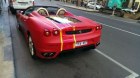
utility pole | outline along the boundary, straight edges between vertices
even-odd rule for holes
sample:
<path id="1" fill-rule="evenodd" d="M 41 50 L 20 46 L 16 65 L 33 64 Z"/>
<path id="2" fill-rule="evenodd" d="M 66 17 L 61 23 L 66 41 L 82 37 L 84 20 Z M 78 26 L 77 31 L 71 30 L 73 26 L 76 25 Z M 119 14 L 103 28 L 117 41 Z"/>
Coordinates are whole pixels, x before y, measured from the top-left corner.
<path id="1" fill-rule="evenodd" d="M 96 10 L 96 8 L 97 0 L 94 0 L 94 10 Z"/>

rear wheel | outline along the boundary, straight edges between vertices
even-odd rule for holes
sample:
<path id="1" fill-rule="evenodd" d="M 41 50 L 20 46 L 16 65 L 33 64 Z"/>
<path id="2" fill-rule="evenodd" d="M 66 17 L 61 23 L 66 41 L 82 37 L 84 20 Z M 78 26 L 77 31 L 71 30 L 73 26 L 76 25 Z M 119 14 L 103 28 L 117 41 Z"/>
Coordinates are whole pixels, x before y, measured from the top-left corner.
<path id="1" fill-rule="evenodd" d="M 18 21 L 17 22 L 17 28 L 20 32 L 21 31 L 21 27 Z"/>
<path id="2" fill-rule="evenodd" d="M 15 15 L 16 14 L 16 10 L 12 7 L 9 6 L 11 13 Z"/>
<path id="3" fill-rule="evenodd" d="M 21 24 L 20 26 L 19 21 L 17 15 L 16 16 L 17 24 L 17 28 L 20 32 L 22 30 L 21 28 Z"/>
<path id="4" fill-rule="evenodd" d="M 0 15 L 2 10 L 0 6 Z"/>
<path id="5" fill-rule="evenodd" d="M 101 13 L 105 10 L 102 8 L 100 8 L 99 11 Z"/>
<path id="6" fill-rule="evenodd" d="M 21 28 L 19 24 L 18 23 L 17 27 L 20 32 L 21 30 Z"/>
<path id="7" fill-rule="evenodd" d="M 34 59 L 38 58 L 37 57 L 35 51 L 34 44 L 30 35 L 28 35 L 28 45 L 31 57 Z"/>
<path id="8" fill-rule="evenodd" d="M 119 13 L 118 11 L 116 15 L 120 17 L 123 17 L 124 13 L 123 11 L 119 11 Z"/>
<path id="9" fill-rule="evenodd" d="M 97 8 L 96 6 L 96 10 L 100 10 Z"/>

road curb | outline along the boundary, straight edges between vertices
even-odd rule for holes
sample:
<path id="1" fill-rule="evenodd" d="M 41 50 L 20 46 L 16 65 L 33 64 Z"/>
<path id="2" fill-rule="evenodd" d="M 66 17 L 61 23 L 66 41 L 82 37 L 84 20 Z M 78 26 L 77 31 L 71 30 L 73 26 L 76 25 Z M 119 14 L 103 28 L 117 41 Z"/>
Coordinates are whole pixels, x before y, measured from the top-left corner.
<path id="1" fill-rule="evenodd" d="M 73 6 L 67 5 L 56 4 L 58 5 L 66 7 L 75 9 L 85 11 L 89 12 L 93 12 L 98 13 L 100 11 L 88 9 L 84 8 L 86 9 L 83 9 L 80 7 Z"/>
<path id="2" fill-rule="evenodd" d="M 15 78 L 17 78 L 16 72 L 15 59 L 15 55 L 13 45 L 13 40 L 12 36 L 13 38 L 12 31 L 10 21 L 10 13 L 11 13 L 8 8 L 8 12 L 9 24 L 10 31 L 11 43 L 12 53 L 13 57 L 12 55 L 13 61 L 12 59 L 13 63 L 13 68 L 14 66 L 13 73 L 14 71 L 13 76 Z"/>

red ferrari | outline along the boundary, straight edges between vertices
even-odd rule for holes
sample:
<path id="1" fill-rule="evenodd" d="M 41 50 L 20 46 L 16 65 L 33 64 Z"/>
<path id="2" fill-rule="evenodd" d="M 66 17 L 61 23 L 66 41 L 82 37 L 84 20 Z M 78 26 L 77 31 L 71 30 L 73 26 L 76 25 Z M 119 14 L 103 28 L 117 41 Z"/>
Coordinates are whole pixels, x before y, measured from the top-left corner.
<path id="1" fill-rule="evenodd" d="M 77 16 L 67 11 L 63 8 L 61 8 L 53 6 L 33 6 L 26 9 L 27 10 L 17 12 L 17 16 L 18 26 L 19 30 L 22 30 L 27 41 L 30 53 L 33 58 L 35 58 L 37 57 L 49 59 L 56 58 L 61 52 L 74 49 L 80 48 L 84 48 L 93 49 L 97 47 L 100 43 L 101 32 L 102 26 L 94 21 L 91 20 L 87 18 L 81 16 Z"/>

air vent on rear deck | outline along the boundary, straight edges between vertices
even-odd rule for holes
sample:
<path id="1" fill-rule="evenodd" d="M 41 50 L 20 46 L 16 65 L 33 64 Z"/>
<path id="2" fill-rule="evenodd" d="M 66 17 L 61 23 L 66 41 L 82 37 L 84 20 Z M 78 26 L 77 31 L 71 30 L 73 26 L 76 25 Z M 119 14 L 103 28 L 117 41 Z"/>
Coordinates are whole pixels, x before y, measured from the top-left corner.
<path id="1" fill-rule="evenodd" d="M 77 34 L 87 33 L 91 31 L 93 29 L 84 29 L 82 30 L 69 31 L 66 31 L 67 36 L 68 35 Z"/>

